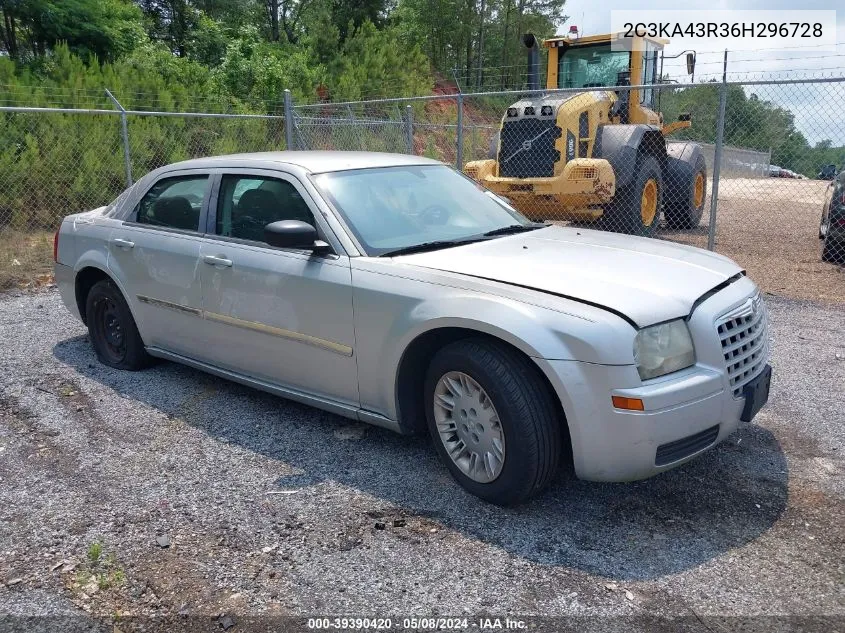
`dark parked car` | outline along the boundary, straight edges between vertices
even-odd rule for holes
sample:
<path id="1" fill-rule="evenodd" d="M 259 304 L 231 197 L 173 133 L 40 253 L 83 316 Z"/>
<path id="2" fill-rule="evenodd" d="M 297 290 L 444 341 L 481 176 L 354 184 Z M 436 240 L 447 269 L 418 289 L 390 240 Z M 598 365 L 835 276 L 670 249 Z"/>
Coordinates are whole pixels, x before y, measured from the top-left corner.
<path id="1" fill-rule="evenodd" d="M 830 165 L 823 166 L 816 179 L 825 180 L 833 180 L 835 177 L 837 172 L 835 164 L 828 164 Z"/>
<path id="2" fill-rule="evenodd" d="M 825 198 L 819 230 L 819 237 L 824 240 L 821 260 L 832 263 L 845 264 L 845 168 L 832 181 L 828 186 Z"/>

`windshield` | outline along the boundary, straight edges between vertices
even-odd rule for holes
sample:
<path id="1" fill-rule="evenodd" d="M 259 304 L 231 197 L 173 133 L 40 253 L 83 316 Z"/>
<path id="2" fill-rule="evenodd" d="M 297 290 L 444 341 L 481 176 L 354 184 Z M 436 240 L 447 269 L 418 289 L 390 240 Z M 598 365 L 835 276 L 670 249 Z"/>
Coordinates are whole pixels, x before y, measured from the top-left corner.
<path id="1" fill-rule="evenodd" d="M 368 255 L 375 256 L 431 242 L 460 242 L 505 227 L 533 225 L 530 221 L 489 192 L 449 167 L 442 165 L 404 166 L 343 171 L 321 174 L 314 178 L 317 186 L 343 217 Z"/>
<path id="2" fill-rule="evenodd" d="M 619 73 L 628 70 L 630 54 L 628 51 L 612 51 L 610 43 L 606 44 L 576 47 L 571 48 L 560 54 L 558 74 L 559 80 L 559 88 L 581 88 L 615 86 L 617 82 Z"/>

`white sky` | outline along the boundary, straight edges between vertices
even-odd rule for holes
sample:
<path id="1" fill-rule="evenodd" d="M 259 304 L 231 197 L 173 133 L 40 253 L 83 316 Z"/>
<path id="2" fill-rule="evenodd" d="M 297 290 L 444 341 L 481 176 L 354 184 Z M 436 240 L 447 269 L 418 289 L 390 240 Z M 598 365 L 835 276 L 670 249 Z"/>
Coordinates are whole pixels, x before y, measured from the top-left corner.
<path id="1" fill-rule="evenodd" d="M 830 0 L 744 0 L 731 2 L 724 0 L 689 0 L 681 5 L 677 0 L 654 0 L 646 5 L 640 0 L 608 0 L 597 10 L 595 0 L 567 0 L 563 13 L 571 18 L 558 26 L 558 33 L 565 34 L 571 24 L 577 25 L 582 36 L 610 32 L 611 10 L 666 10 L 667 22 L 680 8 L 693 10 L 714 9 L 756 10 L 837 9 L 837 44 L 834 50 L 809 47 L 799 51 L 771 49 L 763 42 L 756 51 L 738 50 L 728 56 L 728 81 L 833 77 L 845 77 L 845 8 Z M 845 83 L 833 84 L 809 84 L 747 87 L 746 92 L 756 92 L 761 99 L 772 101 L 792 110 L 796 118 L 796 125 L 812 144 L 829 137 L 836 145 L 845 145 L 845 118 L 842 114 L 845 101 Z M 717 50 L 706 50 L 697 46 L 696 82 L 712 78 L 721 79 L 723 48 L 733 49 L 729 39 Z M 689 82 L 682 55 L 677 60 L 665 60 L 664 73 L 682 83 Z M 681 45 L 670 44 L 666 49 L 668 56 L 689 48 L 689 39 Z"/>

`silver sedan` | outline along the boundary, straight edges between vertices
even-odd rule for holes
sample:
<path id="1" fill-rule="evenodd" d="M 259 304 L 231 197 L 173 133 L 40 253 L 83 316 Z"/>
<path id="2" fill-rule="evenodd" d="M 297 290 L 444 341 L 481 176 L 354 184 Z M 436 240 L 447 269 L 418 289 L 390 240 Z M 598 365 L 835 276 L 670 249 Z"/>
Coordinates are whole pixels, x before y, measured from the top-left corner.
<path id="1" fill-rule="evenodd" d="M 138 371 L 160 357 L 403 434 L 428 431 L 449 472 L 470 492 L 494 503 L 515 504 L 537 495 L 566 464 L 584 479 L 614 481 L 644 478 L 680 464 L 720 442 L 766 403 L 770 380 L 766 310 L 755 285 L 733 261 L 710 252 L 660 241 L 530 222 L 502 200 L 447 166 L 421 157 L 371 153 L 277 152 L 198 159 L 163 167 L 145 176 L 108 206 L 65 218 L 56 236 L 56 279 L 66 307 L 87 324 L 97 358 L 110 367 Z"/>

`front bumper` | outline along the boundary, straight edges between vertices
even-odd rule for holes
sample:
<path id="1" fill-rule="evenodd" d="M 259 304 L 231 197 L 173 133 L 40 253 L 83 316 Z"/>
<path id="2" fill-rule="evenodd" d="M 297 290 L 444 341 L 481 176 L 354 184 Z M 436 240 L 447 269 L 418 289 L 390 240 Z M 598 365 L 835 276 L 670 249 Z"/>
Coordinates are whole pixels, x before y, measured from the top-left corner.
<path id="1" fill-rule="evenodd" d="M 549 361 L 562 384 L 579 385 L 574 391 L 571 386 L 567 391 L 568 407 L 564 405 L 571 436 L 575 471 L 578 478 L 597 481 L 628 481 L 646 478 L 681 464 L 718 443 L 734 432 L 740 423 L 744 400 L 734 398 L 725 385 L 725 376 L 710 368 L 698 365 L 639 387 L 620 389 L 613 386 L 640 382 L 634 366 L 607 366 L 569 361 Z M 709 431 L 718 426 L 714 436 L 702 447 L 691 441 L 689 452 L 675 452 L 676 458 L 666 461 L 667 448 L 663 448 L 659 459 L 658 449 Z M 613 394 L 643 399 L 646 411 L 630 411 L 613 408 L 611 400 Z"/>
<path id="2" fill-rule="evenodd" d="M 602 213 L 600 206 L 606 204 L 613 198 L 615 191 L 615 175 L 609 161 L 602 159 L 579 158 L 568 161 L 559 173 L 552 177 L 520 178 L 495 176 L 495 160 L 469 162 L 464 168 L 465 173 L 495 193 L 507 198 L 513 206 L 530 218 L 539 219 L 549 218 L 558 219 L 597 219 Z"/>
<path id="3" fill-rule="evenodd" d="M 745 402 L 743 397 L 734 397 L 715 324 L 721 316 L 735 309 L 757 291 L 755 285 L 745 277 L 702 303 L 688 321 L 696 348 L 697 362 L 693 367 L 643 383 L 633 365 L 611 366 L 572 361 L 546 360 L 541 363 L 559 395 L 566 415 L 571 438 L 575 473 L 579 478 L 597 481 L 628 481 L 646 478 L 684 463 L 727 438 L 739 425 Z M 614 395 L 642 399 L 644 411 L 614 409 L 611 399 Z"/>

